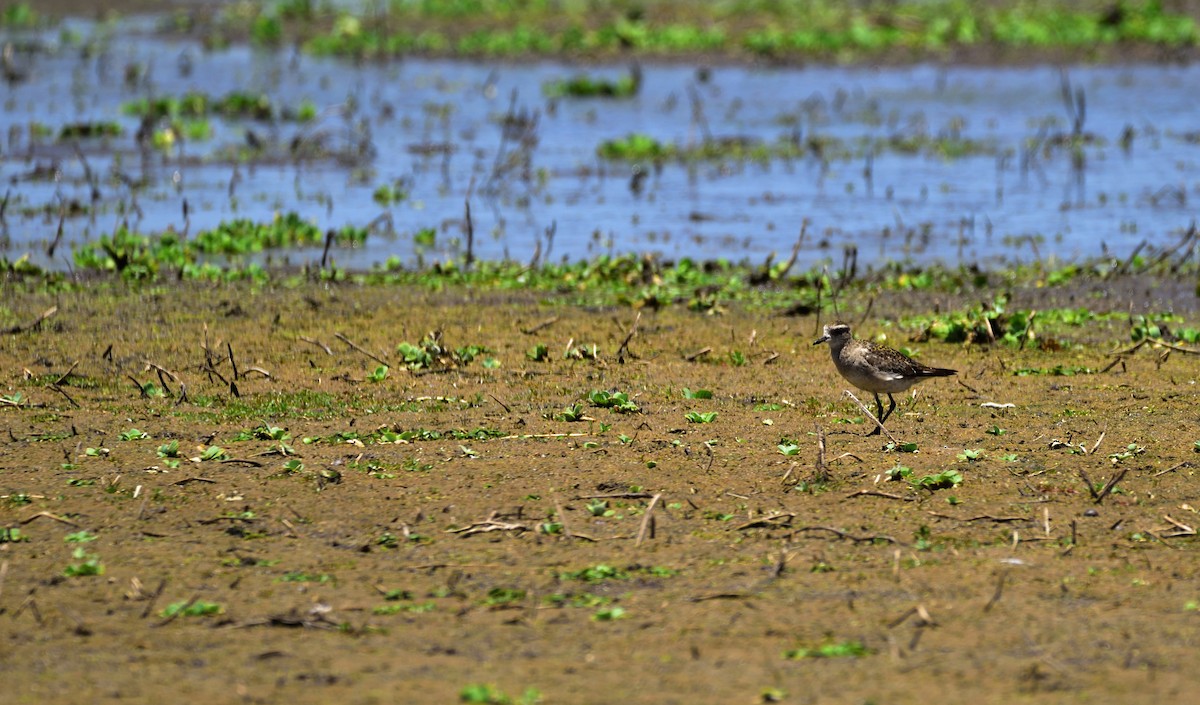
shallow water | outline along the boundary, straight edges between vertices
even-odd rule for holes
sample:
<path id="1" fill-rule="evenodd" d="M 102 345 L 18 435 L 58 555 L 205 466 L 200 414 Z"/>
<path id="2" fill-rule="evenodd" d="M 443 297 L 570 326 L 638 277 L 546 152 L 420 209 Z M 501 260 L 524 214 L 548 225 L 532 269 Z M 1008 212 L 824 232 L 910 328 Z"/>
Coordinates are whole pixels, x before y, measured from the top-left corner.
<path id="1" fill-rule="evenodd" d="M 548 99 L 541 86 L 581 71 L 618 78 L 626 66 L 582 67 L 550 62 L 516 64 L 415 59 L 368 65 L 244 47 L 207 53 L 197 42 L 157 37 L 152 20 L 130 20 L 116 26 L 74 22 L 64 26 L 82 40 L 63 43 L 59 33 L 8 36 L 19 47 L 36 40 L 40 49 L 15 55 L 29 79 L 8 85 L 0 112 L 3 145 L 0 175 L 9 194 L 1 255 L 69 268 L 70 246 L 106 235 L 123 222 L 146 234 L 172 228 L 192 234 L 231 218 L 269 219 L 273 213 L 293 211 L 325 228 L 363 226 L 384 217 L 363 248 L 334 252 L 339 265 L 366 268 L 394 256 L 407 265 L 464 254 L 464 203 L 470 200 L 476 257 L 529 260 L 540 247 L 543 259 L 579 258 L 607 252 L 760 261 L 773 251 L 786 258 L 807 219 L 798 265 L 842 264 L 844 247 L 857 246 L 860 265 L 893 261 L 993 264 L 1050 257 L 1069 261 L 1111 252 L 1124 258 L 1142 242 L 1168 247 L 1192 221 L 1200 164 L 1191 99 L 1200 83 L 1197 67 L 1148 65 L 1067 68 L 1070 87 L 1086 96 L 1083 132 L 1092 137 L 1072 158 L 1071 148 L 1046 146 L 1072 129 L 1059 67 L 715 67 L 704 81 L 694 65 L 648 65 L 641 94 L 632 100 Z M 145 152 L 136 145 L 139 119 L 122 114 L 121 104 L 139 97 L 178 96 L 191 89 L 219 97 L 233 90 L 260 91 L 285 108 L 312 100 L 320 114 L 313 124 L 213 119 L 213 138 Z M 837 138 L 847 154 L 758 162 L 733 159 L 657 166 L 603 161 L 595 153 L 601 142 L 637 132 L 680 145 L 733 137 L 772 143 L 788 139 Z M 984 154 L 955 158 L 866 147 L 899 136 L 935 139 L 952 134 L 987 146 Z M 57 130 L 67 123 L 111 120 L 124 126 L 120 137 L 69 144 L 29 136 L 32 122 Z M 511 107 L 537 119 L 526 148 L 502 136 L 501 118 Z M 51 261 L 46 249 L 58 232 L 62 202 L 92 203 L 88 169 L 97 176 L 93 212 L 64 220 L 62 242 Z M 372 201 L 375 187 L 401 180 L 409 197 L 389 207 Z M 287 149 L 296 139 L 326 147 L 322 156 L 296 165 Z M 266 147 L 258 160 L 238 163 L 227 154 L 246 144 L 250 134 Z M 300 264 L 320 257 L 319 248 L 273 255 Z M 421 247 L 412 235 L 425 227 L 438 230 L 435 245 Z M 126 81 L 127 67 L 141 68 L 143 78 Z M 638 191 L 632 184 L 637 169 L 648 172 Z M 1128 150 L 1120 142 L 1127 127 L 1134 137 Z"/>

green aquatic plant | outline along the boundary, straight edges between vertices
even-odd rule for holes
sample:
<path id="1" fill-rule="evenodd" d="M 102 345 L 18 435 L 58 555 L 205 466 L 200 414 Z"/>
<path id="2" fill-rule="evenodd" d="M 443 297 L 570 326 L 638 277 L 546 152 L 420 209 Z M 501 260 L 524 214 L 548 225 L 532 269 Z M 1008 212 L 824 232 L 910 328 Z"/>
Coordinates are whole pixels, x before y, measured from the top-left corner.
<path id="1" fill-rule="evenodd" d="M 30 541 L 29 537 L 23 533 L 21 529 L 16 527 L 4 527 L 0 526 L 0 544 L 9 543 L 20 543 Z"/>
<path id="2" fill-rule="evenodd" d="M 99 556 L 88 553 L 83 547 L 78 547 L 72 553 L 73 558 L 80 562 L 67 565 L 62 574 L 67 577 L 82 577 L 103 575 L 105 571 L 105 566 L 101 562 Z"/>
<path id="3" fill-rule="evenodd" d="M 614 160 L 639 161 L 647 160 L 654 161 L 664 161 L 674 157 L 677 153 L 677 149 L 673 146 L 665 144 L 647 135 L 634 133 L 625 137 L 605 141 L 597 149 L 597 154 L 602 158 Z"/>
<path id="4" fill-rule="evenodd" d="M 630 73 L 615 80 L 611 80 L 584 75 L 578 75 L 571 78 L 552 81 L 543 85 L 543 93 L 549 97 L 563 97 L 584 98 L 591 97 L 614 98 L 628 98 L 637 95 L 640 90 L 642 82 L 641 68 L 635 64 Z"/>
<path id="5" fill-rule="evenodd" d="M 196 91 L 190 91 L 178 96 L 164 96 L 153 98 L 140 98 L 125 102 L 120 106 L 123 113 L 134 117 L 177 120 L 183 118 L 199 119 L 214 116 L 219 116 L 231 119 L 245 119 L 257 121 L 281 120 L 299 122 L 305 122 L 315 118 L 315 106 L 310 102 L 302 102 L 296 107 L 277 107 L 266 93 L 257 93 L 234 91 L 219 97 Z"/>
<path id="6" fill-rule="evenodd" d="M 224 610 L 223 606 L 218 603 L 197 599 L 172 603 L 159 612 L 159 616 L 165 618 L 173 618 L 178 616 L 193 617 L 207 616 L 221 614 Z"/>
<path id="7" fill-rule="evenodd" d="M 952 488 L 961 484 L 963 480 L 962 474 L 955 470 L 949 469 L 935 474 L 927 475 L 912 481 L 913 486 L 921 489 L 934 490 Z"/>
<path id="8" fill-rule="evenodd" d="M 37 26 L 41 21 L 41 17 L 28 2 L 17 2 L 6 5 L 0 15 L 0 27 L 12 29 L 28 29 Z"/>
<path id="9" fill-rule="evenodd" d="M 844 641 L 830 641 L 815 647 L 806 647 L 788 650 L 784 652 L 784 658 L 790 660 L 798 660 L 816 658 L 855 658 L 872 654 L 871 650 L 858 641 L 852 640 Z"/>
<path id="10" fill-rule="evenodd" d="M 58 141 L 69 141 L 83 139 L 95 139 L 121 136 L 124 131 L 120 124 L 110 121 L 104 122 L 84 122 L 65 125 L 59 130 Z"/>
<path id="11" fill-rule="evenodd" d="M 627 393 L 623 392 L 610 392 L 599 390 L 594 390 L 588 395 L 589 402 L 598 407 L 605 408 L 609 408 L 618 413 L 634 413 L 640 410 L 637 404 L 631 401 Z"/>

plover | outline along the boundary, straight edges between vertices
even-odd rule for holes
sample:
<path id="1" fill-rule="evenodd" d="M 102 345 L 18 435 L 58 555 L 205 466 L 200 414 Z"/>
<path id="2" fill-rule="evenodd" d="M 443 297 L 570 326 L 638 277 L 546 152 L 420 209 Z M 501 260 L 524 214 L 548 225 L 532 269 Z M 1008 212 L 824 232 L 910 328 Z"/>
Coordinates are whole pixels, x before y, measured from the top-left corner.
<path id="1" fill-rule="evenodd" d="M 824 334 L 813 345 L 829 342 L 833 362 L 841 376 L 858 388 L 873 393 L 876 402 L 879 422 L 883 423 L 897 406 L 892 393 L 903 392 L 919 382 L 928 378 L 955 375 L 956 371 L 951 369 L 928 367 L 895 350 L 868 341 L 855 339 L 848 324 L 838 322 L 824 326 Z M 886 392 L 890 403 L 885 414 L 880 395 Z M 881 428 L 877 427 L 867 435 L 879 434 Z"/>

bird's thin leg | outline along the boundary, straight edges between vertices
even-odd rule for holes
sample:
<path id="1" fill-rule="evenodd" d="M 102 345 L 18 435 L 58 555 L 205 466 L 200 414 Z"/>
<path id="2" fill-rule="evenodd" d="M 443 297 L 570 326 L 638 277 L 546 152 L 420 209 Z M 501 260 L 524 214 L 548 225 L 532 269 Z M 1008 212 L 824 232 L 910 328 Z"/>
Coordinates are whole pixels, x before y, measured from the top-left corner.
<path id="1" fill-rule="evenodd" d="M 886 414 L 880 419 L 881 423 L 893 413 L 897 405 L 892 394 L 889 392 L 888 396 L 890 404 Z"/>
<path id="2" fill-rule="evenodd" d="M 879 424 L 870 432 L 866 435 L 878 435 L 881 431 L 881 426 L 883 419 L 883 405 L 878 393 L 874 393 L 877 409 L 877 414 L 876 418 L 879 420 Z"/>

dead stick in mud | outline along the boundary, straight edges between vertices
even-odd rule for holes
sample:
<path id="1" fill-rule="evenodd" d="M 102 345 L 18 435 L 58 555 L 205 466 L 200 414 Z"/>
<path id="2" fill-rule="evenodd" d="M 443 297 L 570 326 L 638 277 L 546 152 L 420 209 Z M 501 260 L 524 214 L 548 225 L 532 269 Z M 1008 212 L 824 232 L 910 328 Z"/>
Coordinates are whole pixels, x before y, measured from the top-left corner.
<path id="1" fill-rule="evenodd" d="M 824 531 L 832 533 L 841 538 L 850 540 L 855 543 L 882 541 L 898 545 L 907 545 L 893 537 L 885 535 L 854 536 L 842 530 L 831 527 L 819 526 L 813 526 L 811 527 L 801 527 L 795 530 L 798 532 L 819 531 Z"/>
<path id="2" fill-rule="evenodd" d="M 573 501 L 588 499 L 646 499 L 651 498 L 655 495 L 645 492 L 621 492 L 614 493 L 587 495 L 580 495 L 573 498 Z"/>
<path id="3" fill-rule="evenodd" d="M 145 389 L 139 381 L 131 375 L 127 375 L 127 377 L 135 386 L 138 390 L 142 398 L 149 398 L 149 396 Z"/>
<path id="4" fill-rule="evenodd" d="M 383 365 L 390 367 L 389 363 L 385 360 L 373 354 L 357 345 L 340 332 L 336 332 L 335 336 L 354 350 L 378 362 Z"/>
<path id="5" fill-rule="evenodd" d="M 182 380 L 174 373 L 168 369 L 146 359 L 145 364 L 148 369 L 152 369 L 158 372 L 161 380 L 161 375 L 165 374 L 178 384 L 182 384 Z"/>
<path id="6" fill-rule="evenodd" d="M 489 393 L 489 397 L 490 397 L 505 410 L 506 413 L 511 413 L 510 407 L 503 402 L 493 394 Z"/>
<path id="7" fill-rule="evenodd" d="M 53 306 L 41 314 L 33 321 L 26 325 L 17 325 L 4 330 L 3 333 L 10 334 L 16 334 L 39 328 L 44 321 L 57 314 L 58 310 L 58 306 Z"/>
<path id="8" fill-rule="evenodd" d="M 631 341 L 637 332 L 641 316 L 641 311 L 639 310 L 636 315 L 634 321 L 622 342 L 618 348 L 617 353 L 617 357 L 619 361 L 623 362 L 624 359 L 623 354 L 626 352 Z"/>
<path id="9" fill-rule="evenodd" d="M 929 515 L 938 518 L 969 523 L 980 521 L 988 521 L 996 523 L 1008 523 L 1020 521 L 1029 521 L 1029 517 L 1013 516 L 1006 516 L 980 515 L 964 518 L 932 511 L 927 511 Z"/>
<path id="10" fill-rule="evenodd" d="M 1109 479 L 1099 491 L 1095 491 L 1082 469 L 1079 474 L 1088 482 L 1093 494 L 1094 500 L 1097 504 L 1101 503 L 1106 496 L 1111 493 L 1116 486 L 1128 472 L 1128 468 L 1122 468 L 1118 473 Z"/>
<path id="11" fill-rule="evenodd" d="M 33 590 L 31 590 L 24 601 L 21 603 L 13 613 L 12 618 L 15 619 L 27 609 L 32 613 L 39 626 L 44 626 L 44 619 L 35 599 Z"/>
<path id="12" fill-rule="evenodd" d="M 1200 355 L 1200 349 L 1188 348 L 1169 343 L 1161 339 L 1154 339 L 1154 344 L 1176 351 L 1186 354 Z"/>
<path id="13" fill-rule="evenodd" d="M 1106 355 L 1113 356 L 1124 356 L 1129 355 L 1144 346 L 1149 342 L 1149 339 L 1145 338 L 1137 343 L 1127 348 L 1110 352 Z"/>
<path id="14" fill-rule="evenodd" d="M 757 518 L 744 523 L 733 528 L 738 531 L 754 528 L 771 527 L 783 526 L 787 527 L 796 516 L 794 512 L 780 512 Z"/>
<path id="15" fill-rule="evenodd" d="M 1001 572 L 998 578 L 996 588 L 992 596 L 983 609 L 984 612 L 988 612 L 998 603 L 1002 596 L 1003 589 L 1007 579 L 1009 571 L 1005 571 Z"/>
<path id="16" fill-rule="evenodd" d="M 61 385 L 64 380 L 72 373 L 79 364 L 76 360 L 68 369 L 68 370 L 58 377 L 52 384 L 52 386 L 56 386 Z"/>
<path id="17" fill-rule="evenodd" d="M 777 278 L 782 279 L 791 270 L 798 258 L 799 253 L 801 250 L 806 236 L 806 232 L 810 222 L 808 218 L 803 218 L 801 228 L 797 240 L 794 244 L 791 254 L 788 260 L 782 264 L 776 273 Z"/>
<path id="18" fill-rule="evenodd" d="M 328 263 L 328 255 L 335 239 L 335 231 L 331 229 L 326 234 L 326 236 L 322 256 L 320 262 L 320 269 L 325 269 Z"/>
<path id="19" fill-rule="evenodd" d="M 165 626 L 173 621 L 186 611 L 190 607 L 197 602 L 199 598 L 199 593 L 195 594 L 181 606 L 170 614 L 163 620 L 152 625 L 151 626 L 156 628 Z"/>
<path id="20" fill-rule="evenodd" d="M 652 528 L 652 517 L 653 511 L 663 494 L 657 493 L 651 499 L 648 505 L 635 542 L 636 548 L 641 546 L 649 530 L 652 539 L 654 535 Z"/>
<path id="21" fill-rule="evenodd" d="M 149 616 L 157 601 L 164 591 L 167 584 L 167 578 L 162 578 L 156 590 L 147 597 L 147 604 L 141 614 L 141 618 L 143 619 Z"/>
<path id="22" fill-rule="evenodd" d="M 228 356 L 231 366 L 233 374 L 233 380 L 235 381 L 239 379 L 239 373 L 232 348 L 231 343 L 227 342 L 226 344 Z"/>
<path id="23" fill-rule="evenodd" d="M 846 496 L 844 499 L 850 499 L 861 496 L 874 496 L 903 501 L 914 501 L 914 499 L 912 498 L 876 490 L 860 490 Z"/>
<path id="24" fill-rule="evenodd" d="M 474 250 L 474 229 L 470 206 L 469 202 L 469 198 L 464 200 L 466 237 L 467 241 L 467 247 L 465 257 L 465 268 L 469 270 L 475 261 Z"/>
<path id="25" fill-rule="evenodd" d="M 59 386 L 51 384 L 50 387 L 52 390 L 62 395 L 76 408 L 81 408 L 81 406 L 64 390 Z M 0 400 L 1 401 L 7 401 L 5 400 Z"/>
<path id="26" fill-rule="evenodd" d="M 557 322 L 561 318 L 558 316 L 554 316 L 544 320 L 528 328 L 519 328 L 520 332 L 526 335 L 531 335 Z"/>
<path id="27" fill-rule="evenodd" d="M 901 444 L 867 408 L 851 391 L 845 389 L 844 394 L 851 398 L 860 408 L 882 431 L 896 446 Z"/>
<path id="28" fill-rule="evenodd" d="M 712 351 L 712 347 L 705 347 L 698 351 L 687 356 L 685 360 L 689 362 L 693 362 L 702 356 L 706 355 Z"/>
<path id="29" fill-rule="evenodd" d="M 299 336 L 299 340 L 306 342 L 321 348 L 328 355 L 333 355 L 333 353 L 329 346 L 320 341 L 304 336 Z"/>
<path id="30" fill-rule="evenodd" d="M 1163 470 L 1156 473 L 1153 477 L 1158 477 L 1174 471 L 1182 467 L 1190 467 L 1192 466 L 1190 461 L 1183 461 Z"/>
<path id="31" fill-rule="evenodd" d="M 160 384 L 165 392 L 167 396 L 172 396 L 174 393 L 171 388 L 168 384 L 164 375 L 162 371 L 158 369 L 157 373 L 157 377 Z"/>
<path id="32" fill-rule="evenodd" d="M 576 537 L 593 540 L 588 537 L 576 534 L 571 530 L 560 502 L 555 498 L 555 508 L 559 523 L 562 528 L 563 535 L 569 538 L 573 538 Z"/>
<path id="33" fill-rule="evenodd" d="M 64 226 L 66 215 L 65 209 L 60 209 L 60 217 L 56 234 L 54 239 L 47 248 L 46 253 L 48 258 L 53 259 L 55 252 L 60 244 L 64 234 Z"/>
<path id="34" fill-rule="evenodd" d="M 63 523 L 76 528 L 79 528 L 79 524 L 70 520 L 47 511 L 41 511 L 19 522 L 22 526 L 30 523 L 39 518 L 44 517 Z"/>

